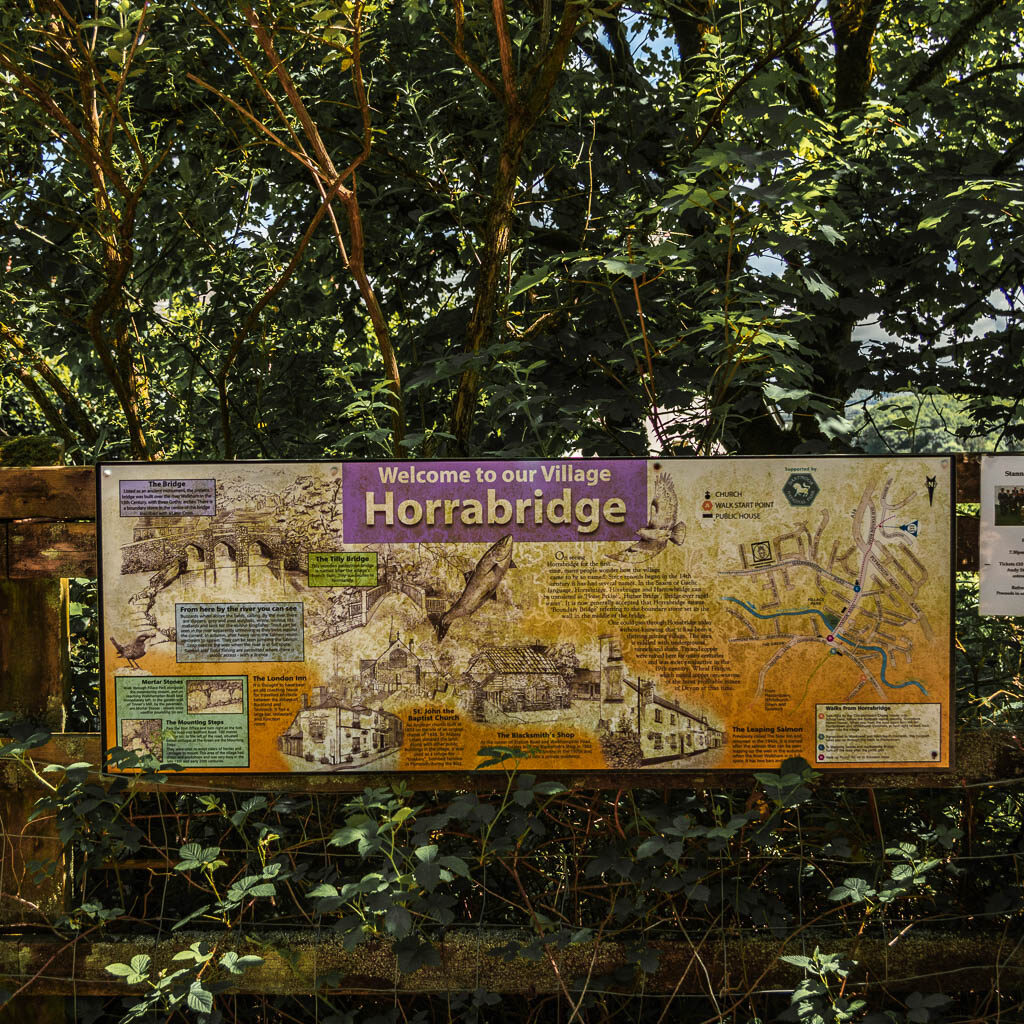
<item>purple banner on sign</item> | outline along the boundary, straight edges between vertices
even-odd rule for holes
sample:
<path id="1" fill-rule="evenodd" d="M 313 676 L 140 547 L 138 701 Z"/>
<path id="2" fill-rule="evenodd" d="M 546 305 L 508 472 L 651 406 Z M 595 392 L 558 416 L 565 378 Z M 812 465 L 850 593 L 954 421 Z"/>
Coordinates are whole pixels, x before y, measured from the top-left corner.
<path id="1" fill-rule="evenodd" d="M 216 512 L 216 481 L 212 479 L 129 479 L 119 481 L 119 513 L 121 517 L 148 516 L 214 516 Z"/>
<path id="2" fill-rule="evenodd" d="M 346 464 L 343 469 L 344 539 L 346 543 L 411 543 L 423 541 L 494 541 L 509 533 L 522 541 L 628 540 L 648 521 L 647 462 L 638 460 L 563 459 L 530 461 L 400 462 Z"/>

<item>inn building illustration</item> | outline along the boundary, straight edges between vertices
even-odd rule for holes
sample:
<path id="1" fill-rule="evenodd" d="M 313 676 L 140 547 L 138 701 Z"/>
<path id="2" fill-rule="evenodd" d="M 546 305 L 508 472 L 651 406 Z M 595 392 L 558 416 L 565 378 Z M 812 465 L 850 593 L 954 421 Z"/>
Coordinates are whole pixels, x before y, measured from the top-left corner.
<path id="1" fill-rule="evenodd" d="M 303 695 L 301 707 L 287 730 L 278 737 L 278 746 L 282 753 L 311 762 L 331 766 L 359 765 L 400 747 L 403 739 L 402 721 L 397 716 L 380 708 L 371 708 L 362 704 L 346 703 L 325 687 L 314 687 L 311 696 Z"/>

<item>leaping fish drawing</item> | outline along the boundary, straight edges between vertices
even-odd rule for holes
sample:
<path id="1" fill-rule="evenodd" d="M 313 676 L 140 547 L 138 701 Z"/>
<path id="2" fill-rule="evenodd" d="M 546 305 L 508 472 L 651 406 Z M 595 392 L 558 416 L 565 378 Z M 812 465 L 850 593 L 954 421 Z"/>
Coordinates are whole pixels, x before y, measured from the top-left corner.
<path id="1" fill-rule="evenodd" d="M 650 504 L 648 524 L 635 532 L 640 539 L 607 557 L 626 562 L 641 562 L 651 559 L 663 551 L 669 542 L 682 546 L 686 531 L 685 522 L 677 521 L 678 501 L 674 485 L 665 472 L 658 472 L 654 479 L 654 495 Z"/>
<path id="2" fill-rule="evenodd" d="M 485 552 L 473 570 L 465 573 L 466 584 L 460 598 L 434 623 L 438 641 L 442 641 L 455 619 L 474 615 L 486 600 L 497 600 L 497 589 L 509 568 L 514 567 L 512 560 L 513 537 L 509 533 L 497 541 Z"/>

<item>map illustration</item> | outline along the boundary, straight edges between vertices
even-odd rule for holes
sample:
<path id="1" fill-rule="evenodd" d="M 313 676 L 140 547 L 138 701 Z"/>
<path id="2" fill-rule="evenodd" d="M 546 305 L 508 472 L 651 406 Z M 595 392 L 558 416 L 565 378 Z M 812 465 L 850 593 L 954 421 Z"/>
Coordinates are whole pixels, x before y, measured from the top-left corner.
<path id="1" fill-rule="evenodd" d="M 904 497 L 894 497 L 894 477 L 887 478 L 880 488 L 866 487 L 850 520 L 833 523 L 830 511 L 822 510 L 814 522 L 801 521 L 791 530 L 750 546 L 749 563 L 743 568 L 721 573 L 729 581 L 756 583 L 760 601 L 733 596 L 724 597 L 743 629 L 731 642 L 739 644 L 754 642 L 770 653 L 760 669 L 755 697 L 763 697 L 766 677 L 779 664 L 784 669 L 786 655 L 801 645 L 813 645 L 822 656 L 812 671 L 812 677 L 830 656 L 848 657 L 861 671 L 861 678 L 847 694 L 835 693 L 835 699 L 852 699 L 869 686 L 879 700 L 889 700 L 887 691 L 913 686 L 927 696 L 923 681 L 899 677 L 898 663 L 913 664 L 914 637 L 920 636 L 930 646 L 936 639 L 918 597 L 928 581 L 928 569 L 915 552 L 918 541 L 919 520 L 906 521 L 907 509 L 928 498 L 923 480 L 915 491 L 912 483 Z"/>

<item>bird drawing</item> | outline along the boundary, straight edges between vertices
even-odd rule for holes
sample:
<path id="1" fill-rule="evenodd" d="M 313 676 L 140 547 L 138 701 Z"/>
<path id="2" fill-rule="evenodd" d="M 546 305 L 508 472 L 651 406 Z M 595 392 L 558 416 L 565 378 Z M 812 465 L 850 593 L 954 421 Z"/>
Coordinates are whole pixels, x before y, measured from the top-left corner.
<path id="1" fill-rule="evenodd" d="M 138 661 L 146 654 L 148 641 L 154 638 L 157 634 L 152 631 L 146 631 L 139 634 L 129 643 L 122 645 L 112 636 L 110 636 L 111 641 L 121 658 L 125 659 L 131 667 L 139 669 Z"/>
<path id="2" fill-rule="evenodd" d="M 460 597 L 434 624 L 438 640 L 443 640 L 454 619 L 473 615 L 482 605 L 485 600 L 497 600 L 497 589 L 508 569 L 514 567 L 512 560 L 512 534 L 507 534 L 492 545 L 483 555 L 473 570 L 464 574 L 466 581 L 465 587 Z"/>
<path id="3" fill-rule="evenodd" d="M 681 546 L 685 537 L 686 529 L 684 521 L 677 521 L 678 501 L 674 485 L 666 473 L 658 471 L 654 478 L 654 495 L 650 503 L 648 524 L 635 532 L 639 538 L 627 547 L 609 555 L 613 559 L 625 562 L 641 562 L 649 560 L 662 552 L 669 542 Z"/>

